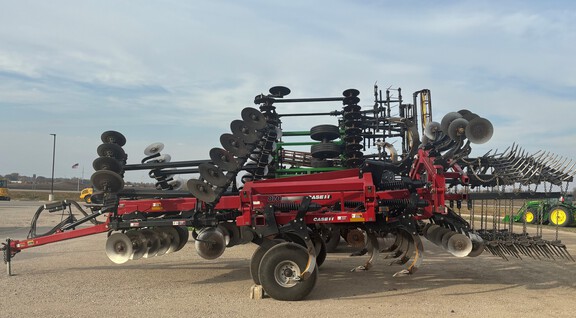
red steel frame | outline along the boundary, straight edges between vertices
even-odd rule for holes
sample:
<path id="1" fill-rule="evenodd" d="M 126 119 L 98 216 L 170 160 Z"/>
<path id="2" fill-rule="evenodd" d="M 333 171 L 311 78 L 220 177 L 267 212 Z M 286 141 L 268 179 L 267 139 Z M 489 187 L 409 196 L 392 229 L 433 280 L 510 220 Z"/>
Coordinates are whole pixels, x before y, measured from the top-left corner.
<path id="1" fill-rule="evenodd" d="M 238 210 L 242 214 L 236 218 L 236 226 L 254 226 L 262 220 L 264 208 L 269 205 L 301 202 L 305 196 L 311 196 L 314 203 L 321 205 L 320 209 L 306 213 L 305 224 L 331 223 L 375 222 L 379 200 L 407 199 L 411 194 L 407 189 L 377 191 L 371 173 L 363 173 L 358 168 L 338 171 L 251 182 L 247 183 L 237 196 L 223 196 L 215 206 L 214 210 Z M 446 214 L 444 206 L 446 198 L 446 178 L 457 178 L 463 183 L 467 183 L 467 177 L 457 165 L 452 166 L 453 172 L 445 172 L 442 165 L 434 164 L 435 158 L 426 150 L 420 148 L 409 175 L 412 180 L 426 179 L 428 186 L 416 190 L 419 198 L 428 202 L 427 206 L 421 209 L 418 215 L 413 216 L 414 219 L 428 219 L 435 213 Z M 194 198 L 169 198 L 160 199 L 121 200 L 116 214 L 121 215 L 135 212 L 148 213 L 158 213 L 194 210 L 198 201 Z M 110 213 L 105 223 L 67 231 L 59 231 L 54 234 L 25 240 L 14 240 L 9 243 L 14 254 L 24 249 L 56 242 L 109 231 Z M 296 214 L 296 208 L 289 212 L 275 212 L 276 221 L 279 225 L 286 224 L 293 220 Z M 344 201 L 363 202 L 364 211 L 356 211 L 345 207 Z M 457 194 L 450 194 L 447 199 L 460 200 L 464 196 Z M 340 210 L 331 209 L 339 202 Z"/>

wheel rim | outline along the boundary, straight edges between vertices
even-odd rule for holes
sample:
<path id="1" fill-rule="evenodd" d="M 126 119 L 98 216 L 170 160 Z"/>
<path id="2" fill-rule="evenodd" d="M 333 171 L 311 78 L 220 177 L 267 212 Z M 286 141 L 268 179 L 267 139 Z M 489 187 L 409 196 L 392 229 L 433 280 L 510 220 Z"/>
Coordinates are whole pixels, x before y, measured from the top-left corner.
<path id="1" fill-rule="evenodd" d="M 275 267 L 274 274 L 275 279 L 278 284 L 283 287 L 288 288 L 295 286 L 297 283 L 296 277 L 300 276 L 300 271 L 299 267 L 296 263 L 292 261 L 288 260 L 281 262 Z"/>
<path id="2" fill-rule="evenodd" d="M 532 223 L 534 220 L 534 214 L 530 211 L 525 214 L 525 219 L 527 223 Z"/>
<path id="3" fill-rule="evenodd" d="M 560 209 L 554 209 L 556 210 L 552 211 L 550 219 L 551 219 L 552 223 L 557 224 L 562 224 L 566 222 L 567 217 L 565 211 L 564 211 Z"/>

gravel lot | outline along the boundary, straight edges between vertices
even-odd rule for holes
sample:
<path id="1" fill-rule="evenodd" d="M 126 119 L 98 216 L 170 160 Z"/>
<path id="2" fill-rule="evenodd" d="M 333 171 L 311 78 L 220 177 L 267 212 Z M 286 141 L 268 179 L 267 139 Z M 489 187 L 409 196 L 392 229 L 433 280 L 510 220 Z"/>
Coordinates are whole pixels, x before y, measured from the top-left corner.
<path id="1" fill-rule="evenodd" d="M 254 300 L 249 298 L 252 282 L 249 271 L 249 260 L 256 246 L 252 244 L 227 249 L 222 257 L 213 261 L 204 260 L 197 255 L 192 241 L 177 253 L 115 265 L 109 261 L 104 252 L 106 234 L 100 234 L 25 250 L 16 256 L 12 263 L 14 276 L 0 275 L 0 317 L 172 317 L 176 316 L 197 317 L 311 317 L 367 317 L 378 316 L 413 317 L 435 316 L 446 317 L 482 317 L 500 315 L 512 317 L 574 317 L 572 303 L 576 293 L 576 263 L 561 261 L 511 260 L 507 262 L 486 253 L 476 258 L 456 258 L 423 239 L 426 250 L 422 267 L 415 275 L 401 277 L 391 277 L 401 267 L 389 265 L 381 256 L 372 270 L 364 272 L 351 272 L 350 269 L 365 262 L 366 257 L 349 257 L 350 249 L 342 245 L 339 253 L 329 254 L 325 263 L 321 268 L 317 286 L 305 300 L 297 302 L 282 302 L 269 298 Z M 0 238 L 23 239 L 38 203 L 25 204 L 0 202 Z M 562 233 L 561 238 L 568 247 L 572 255 L 576 255 L 576 233 Z M 53 217 L 42 224 L 49 225 L 59 221 Z M 545 231 L 545 238 L 553 239 L 553 232 Z"/>

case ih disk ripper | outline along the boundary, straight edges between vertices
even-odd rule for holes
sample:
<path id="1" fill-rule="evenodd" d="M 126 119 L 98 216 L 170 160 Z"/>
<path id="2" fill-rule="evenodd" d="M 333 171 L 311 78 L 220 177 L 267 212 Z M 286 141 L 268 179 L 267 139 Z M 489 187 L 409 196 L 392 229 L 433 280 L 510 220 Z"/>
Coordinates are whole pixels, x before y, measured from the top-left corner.
<path id="1" fill-rule="evenodd" d="M 343 238 L 369 255 L 367 261 L 354 270 L 367 270 L 372 266 L 378 254 L 384 252 L 406 267 L 394 275 L 415 273 L 422 261 L 422 236 L 458 257 L 477 256 L 486 251 L 503 258 L 524 257 L 573 260 L 556 233 L 555 241 L 529 235 L 524 225 L 520 233 L 513 233 L 512 223 L 501 223 L 501 216 L 514 213 L 512 200 L 559 197 L 565 193 L 574 174 L 574 165 L 548 153 L 528 154 L 515 145 L 500 153 L 491 151 L 480 157 L 470 157 L 471 145 L 488 142 L 494 130 L 489 121 L 467 110 L 448 113 L 438 122 L 433 122 L 430 90 L 415 91 L 412 104 L 404 103 L 400 89 L 383 92 L 374 87 L 374 105 L 364 109 L 359 106 L 359 90 L 345 89 L 341 97 L 288 99 L 289 88 L 272 87 L 269 94 L 256 96 L 255 101 L 259 108 L 244 108 L 239 119 L 231 122 L 231 132 L 220 136 L 221 148 L 213 148 L 207 160 L 171 162 L 169 154 L 161 154 L 164 145 L 156 142 L 145 149 L 145 158 L 138 164 L 129 164 L 122 147 L 127 139 L 116 131 L 104 131 L 93 166 L 96 171 L 91 178 L 95 191 L 89 213 L 72 200 L 40 206 L 33 220 L 29 238 L 22 240 L 6 240 L 2 248 L 10 275 L 12 257 L 24 249 L 73 238 L 107 232 L 106 254 L 113 262 L 118 263 L 175 252 L 186 245 L 191 227 L 197 253 L 205 259 L 219 258 L 227 247 L 251 242 L 259 245 L 249 262 L 252 279 L 270 296 L 279 300 L 298 300 L 307 296 L 315 286 L 319 268 L 325 260 L 327 248 Z M 282 126 L 283 119 L 296 116 L 331 116 L 336 123 L 317 125 L 306 131 L 287 131 Z M 321 102 L 343 104 L 340 109 L 327 112 L 292 114 L 281 113 L 280 103 L 317 103 Z M 150 177 L 156 180 L 156 190 L 124 189 L 124 173 L 132 170 L 149 170 Z M 36 234 L 36 222 L 45 210 L 67 213 L 61 223 L 47 233 Z M 181 184 L 174 175 L 195 175 L 186 183 L 188 191 L 180 190 Z M 463 203 L 472 211 L 468 221 L 458 213 Z M 81 212 L 83 217 L 76 220 L 72 208 Z M 307 146 L 311 151 L 298 151 L 291 148 Z M 480 228 L 474 226 L 474 217 L 480 217 Z M 364 153 L 371 148 L 377 148 L 378 154 Z M 101 214 L 107 218 L 103 223 L 95 220 Z M 536 191 L 539 184 L 544 184 L 545 191 Z M 472 203 L 480 201 L 480 212 Z M 497 209 L 487 210 L 488 202 Z M 561 191 L 551 192 L 554 185 Z"/>

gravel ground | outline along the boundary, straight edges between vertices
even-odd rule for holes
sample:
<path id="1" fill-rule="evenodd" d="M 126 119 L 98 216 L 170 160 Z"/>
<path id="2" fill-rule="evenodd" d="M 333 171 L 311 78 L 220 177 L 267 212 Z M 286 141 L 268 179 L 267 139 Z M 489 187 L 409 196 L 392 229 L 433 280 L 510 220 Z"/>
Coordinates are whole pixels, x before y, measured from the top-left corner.
<path id="1" fill-rule="evenodd" d="M 530 259 L 505 261 L 485 253 L 476 258 L 456 258 L 423 239 L 425 247 L 424 261 L 419 271 L 411 276 L 391 277 L 401 266 L 388 266 L 389 261 L 379 257 L 374 267 L 367 272 L 351 272 L 350 269 L 365 262 L 366 257 L 349 257 L 350 249 L 341 244 L 339 253 L 330 253 L 321 269 L 316 287 L 305 300 L 297 302 L 283 302 L 268 298 L 254 300 L 249 298 L 252 282 L 249 271 L 249 260 L 256 246 L 252 244 L 229 248 L 218 260 L 208 261 L 197 256 L 192 241 L 177 253 L 115 265 L 108 260 L 104 251 L 106 234 L 100 234 L 25 250 L 16 256 L 12 263 L 14 276 L 0 275 L 0 317 L 140 317 L 144 316 L 231 317 L 365 317 L 393 315 L 397 317 L 482 317 L 500 315 L 512 317 L 573 317 L 572 301 L 576 294 L 576 263 L 563 261 L 538 261 Z M 0 206 L 0 237 L 25 238 L 29 222 L 36 209 L 35 205 L 16 206 L 3 202 Z M 572 255 L 576 255 L 576 233 L 562 233 L 561 238 L 568 247 Z M 43 225 L 55 224 L 58 220 L 47 220 Z M 553 237 L 553 232 L 546 232 L 545 236 Z"/>

